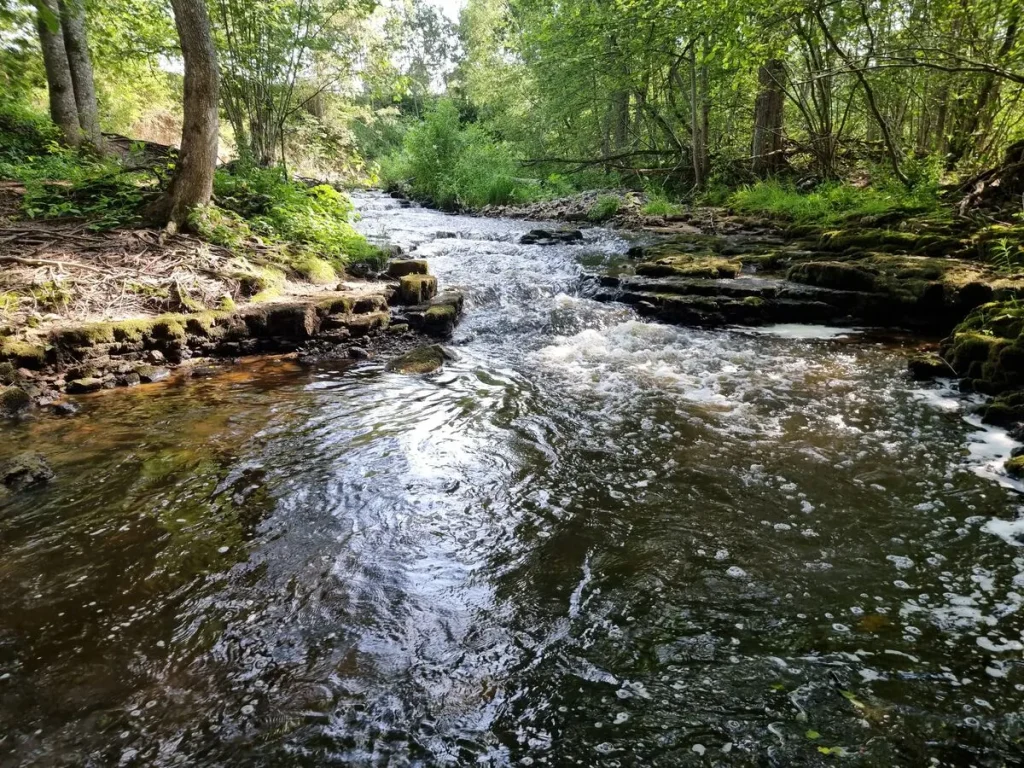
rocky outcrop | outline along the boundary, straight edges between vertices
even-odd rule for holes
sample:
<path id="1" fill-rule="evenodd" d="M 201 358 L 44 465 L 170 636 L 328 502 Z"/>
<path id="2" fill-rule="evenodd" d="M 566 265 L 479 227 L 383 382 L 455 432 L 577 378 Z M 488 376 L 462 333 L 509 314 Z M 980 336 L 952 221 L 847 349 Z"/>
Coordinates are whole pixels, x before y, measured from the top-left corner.
<path id="1" fill-rule="evenodd" d="M 29 407 L 34 399 L 47 404 L 54 402 L 61 391 L 82 395 L 104 389 L 150 383 L 168 378 L 172 367 L 202 358 L 233 358 L 247 355 L 296 351 L 314 342 L 321 346 L 346 345 L 385 333 L 394 323 L 399 331 L 444 338 L 452 333 L 462 309 L 462 295 L 449 290 L 438 295 L 436 278 L 428 274 L 426 261 L 400 258 L 389 265 L 390 280 L 301 296 L 291 296 L 221 312 L 210 311 L 188 314 L 58 326 L 44 336 L 9 342 L 0 348 L 0 415 L 14 415 Z M 31 392 L 26 391 L 25 377 L 32 377 Z"/>

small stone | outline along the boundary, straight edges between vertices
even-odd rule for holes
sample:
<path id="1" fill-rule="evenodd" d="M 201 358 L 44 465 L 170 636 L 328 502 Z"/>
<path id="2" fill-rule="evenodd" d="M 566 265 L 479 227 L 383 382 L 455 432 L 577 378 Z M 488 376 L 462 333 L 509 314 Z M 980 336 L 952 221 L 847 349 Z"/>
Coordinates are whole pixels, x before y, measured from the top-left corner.
<path id="1" fill-rule="evenodd" d="M 365 348 L 354 346 L 349 348 L 348 352 L 350 357 L 354 359 L 370 359 L 370 354 Z"/>
<path id="2" fill-rule="evenodd" d="M 66 385 L 67 392 L 73 394 L 79 394 L 97 391 L 104 386 L 104 380 L 97 377 L 87 377 L 70 381 Z"/>
<path id="3" fill-rule="evenodd" d="M 6 487 L 15 491 L 48 483 L 54 476 L 53 470 L 40 454 L 33 452 L 22 452 L 9 459 L 0 466 L 0 481 Z"/>
<path id="4" fill-rule="evenodd" d="M 156 365 L 164 362 L 165 358 L 164 354 L 159 350 L 149 350 L 146 354 L 146 358 L 149 363 Z"/>

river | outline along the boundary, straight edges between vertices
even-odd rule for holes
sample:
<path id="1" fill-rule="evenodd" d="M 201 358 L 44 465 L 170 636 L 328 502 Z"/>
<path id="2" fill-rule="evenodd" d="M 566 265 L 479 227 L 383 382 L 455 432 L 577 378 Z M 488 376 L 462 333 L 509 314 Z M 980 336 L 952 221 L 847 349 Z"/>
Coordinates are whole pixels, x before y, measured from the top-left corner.
<path id="1" fill-rule="evenodd" d="M 232 367 L 218 376 L 88 396 L 75 418 L 38 417 L 5 427 L 0 455 L 31 448 L 49 457 L 58 479 L 45 490 L 11 497 L 0 513 L 0 766 L 374 766 L 1021 765 L 1024 733 L 1024 526 L 1019 493 L 993 470 L 1011 446 L 1004 434 L 965 419 L 966 401 L 940 385 L 917 385 L 906 376 L 904 343 L 846 329 L 695 330 L 641 322 L 628 307 L 588 300 L 582 272 L 618 258 L 633 242 L 614 232 L 590 228 L 582 244 L 519 246 L 529 222 L 445 215 L 368 193 L 357 197 L 362 230 L 426 257 L 442 285 L 466 291 L 466 314 L 451 343 L 460 358 L 435 376 L 413 377 L 384 372 L 382 360 L 325 363 L 309 368 L 279 359 Z"/>

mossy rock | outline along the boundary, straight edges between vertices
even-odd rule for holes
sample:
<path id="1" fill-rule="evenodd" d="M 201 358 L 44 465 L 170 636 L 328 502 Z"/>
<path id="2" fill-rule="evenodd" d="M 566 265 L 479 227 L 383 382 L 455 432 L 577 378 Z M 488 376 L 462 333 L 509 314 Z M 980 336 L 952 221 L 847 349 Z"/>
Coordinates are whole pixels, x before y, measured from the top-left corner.
<path id="1" fill-rule="evenodd" d="M 16 367 L 11 361 L 0 362 L 0 384 L 5 385 L 10 385 L 16 383 L 19 379 Z"/>
<path id="2" fill-rule="evenodd" d="M 921 381 L 936 378 L 954 376 L 954 371 L 938 354 L 929 352 L 915 355 L 908 360 L 908 370 L 913 379 Z"/>
<path id="3" fill-rule="evenodd" d="M 1019 479 L 1024 478 L 1024 455 L 1020 456 L 1016 456 L 1011 458 L 1004 463 L 1004 469 L 1010 476 Z"/>
<path id="4" fill-rule="evenodd" d="M 356 299 L 352 296 L 344 295 L 329 298 L 320 302 L 319 307 L 325 314 L 348 314 L 352 312 L 354 308 Z"/>
<path id="5" fill-rule="evenodd" d="M 0 415 L 7 416 L 14 416 L 30 408 L 32 404 L 32 400 L 28 393 L 24 390 L 17 386 L 8 386 L 0 388 Z"/>
<path id="6" fill-rule="evenodd" d="M 865 292 L 875 292 L 878 287 L 878 276 L 876 271 L 859 265 L 835 261 L 811 261 L 793 265 L 788 271 L 786 277 L 793 282 L 825 288 L 841 290 Z"/>
<path id="7" fill-rule="evenodd" d="M 388 276 L 395 278 L 400 278 L 407 275 L 425 275 L 429 274 L 428 262 L 423 259 L 396 259 L 389 263 L 387 272 Z"/>
<path id="8" fill-rule="evenodd" d="M 973 363 L 979 364 L 994 358 L 996 353 L 1009 343 L 1007 339 L 972 331 L 954 333 L 950 340 L 944 343 L 942 353 L 956 371 L 962 375 L 969 372 Z"/>
<path id="9" fill-rule="evenodd" d="M 400 278 L 398 296 L 400 303 L 408 305 L 422 304 L 433 298 L 437 291 L 437 280 L 435 276 L 420 274 L 409 274 Z"/>
<path id="10" fill-rule="evenodd" d="M 155 339 L 166 341 L 172 341 L 183 342 L 187 337 L 186 328 L 180 319 L 176 317 L 166 317 L 155 320 L 150 330 L 150 335 Z"/>
<path id="11" fill-rule="evenodd" d="M 389 361 L 384 368 L 389 371 L 406 374 L 423 374 L 432 373 L 441 369 L 446 361 L 452 359 L 452 355 L 440 345 L 436 344 L 416 348 Z"/>
<path id="12" fill-rule="evenodd" d="M 46 363 L 46 347 L 43 343 L 17 340 L 6 340 L 0 346 L 0 356 L 9 361 L 17 368 L 39 369 Z"/>
<path id="13" fill-rule="evenodd" d="M 731 279 L 737 277 L 743 267 L 740 261 L 727 259 L 714 255 L 677 254 L 643 262 L 637 265 L 636 270 L 637 274 L 650 277 L 667 277 L 674 276 L 698 279 Z"/>

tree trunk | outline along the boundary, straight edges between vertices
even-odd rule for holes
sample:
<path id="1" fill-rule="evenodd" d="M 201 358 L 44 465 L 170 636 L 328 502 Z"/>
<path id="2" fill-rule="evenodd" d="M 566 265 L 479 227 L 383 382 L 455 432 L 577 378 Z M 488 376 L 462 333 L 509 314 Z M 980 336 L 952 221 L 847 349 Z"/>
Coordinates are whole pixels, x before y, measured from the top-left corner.
<path id="1" fill-rule="evenodd" d="M 87 41 L 84 11 L 82 0 L 60 0 L 61 28 L 74 91 L 74 96 L 83 140 L 101 155 L 104 151 L 104 143 L 100 127 L 92 64 Z"/>
<path id="2" fill-rule="evenodd" d="M 194 208 L 207 204 L 212 196 L 213 177 L 217 159 L 218 137 L 218 100 L 219 80 L 216 53 L 204 0 L 171 0 L 184 62 L 184 117 L 181 145 L 176 168 L 167 192 L 156 204 L 151 212 L 155 218 L 175 228 L 186 223 L 188 215 Z"/>
<path id="3" fill-rule="evenodd" d="M 785 96 L 783 88 L 785 75 L 785 65 L 780 59 L 769 59 L 759 70 L 759 92 L 756 98 L 752 147 L 752 170 L 755 175 L 764 176 L 778 171 L 782 163 L 784 102 Z"/>
<path id="4" fill-rule="evenodd" d="M 56 0 L 40 0 L 40 9 L 37 19 L 37 24 L 46 75 L 49 99 L 49 109 L 51 118 L 61 131 L 65 142 L 71 146 L 78 146 L 81 140 L 81 131 L 75 99 L 74 87 L 66 50 L 60 26 L 59 16 Z"/>

